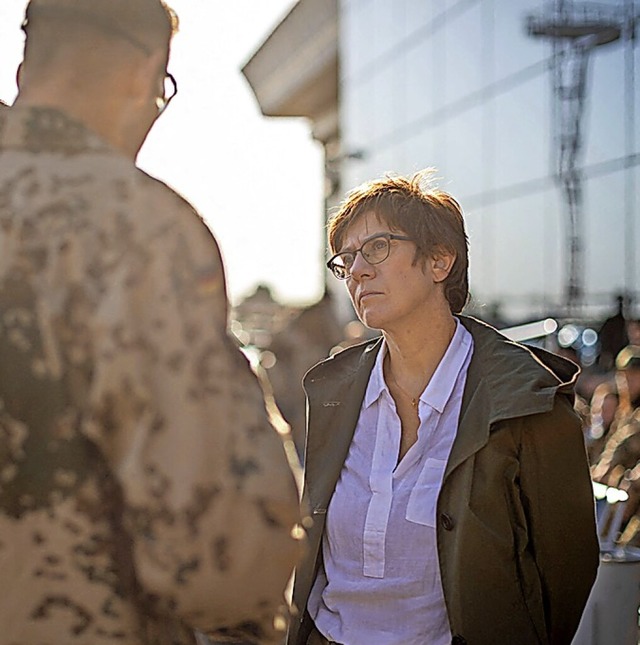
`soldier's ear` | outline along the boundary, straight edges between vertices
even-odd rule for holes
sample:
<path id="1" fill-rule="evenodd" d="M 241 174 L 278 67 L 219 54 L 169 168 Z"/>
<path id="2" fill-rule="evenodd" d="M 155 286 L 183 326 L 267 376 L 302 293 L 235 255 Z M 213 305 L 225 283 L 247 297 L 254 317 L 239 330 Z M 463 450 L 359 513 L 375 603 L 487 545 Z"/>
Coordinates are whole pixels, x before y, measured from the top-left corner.
<path id="1" fill-rule="evenodd" d="M 132 77 L 132 84 L 131 91 L 137 101 L 141 103 L 145 103 L 163 94 L 164 70 L 166 66 L 166 52 L 159 50 L 147 56 L 137 65 Z"/>

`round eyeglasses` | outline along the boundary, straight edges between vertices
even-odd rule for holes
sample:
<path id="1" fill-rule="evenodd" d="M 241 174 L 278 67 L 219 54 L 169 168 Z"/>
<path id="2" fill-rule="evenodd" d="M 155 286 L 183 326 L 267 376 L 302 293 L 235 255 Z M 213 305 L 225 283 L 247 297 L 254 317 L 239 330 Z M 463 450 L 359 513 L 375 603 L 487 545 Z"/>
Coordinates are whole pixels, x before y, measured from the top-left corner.
<path id="1" fill-rule="evenodd" d="M 166 72 L 163 82 L 163 95 L 156 98 L 156 106 L 159 114 L 162 114 L 172 100 L 178 93 L 178 88 L 176 79 L 170 72 Z"/>
<path id="2" fill-rule="evenodd" d="M 357 253 L 360 252 L 365 261 L 372 265 L 380 264 L 387 259 L 390 253 L 391 240 L 411 241 L 411 238 L 407 236 L 388 233 L 383 233 L 372 237 L 366 240 L 359 249 L 351 251 L 344 251 L 336 254 L 328 261 L 326 266 L 331 270 L 335 277 L 341 280 L 348 278 L 351 273 L 351 269 L 355 261 Z"/>

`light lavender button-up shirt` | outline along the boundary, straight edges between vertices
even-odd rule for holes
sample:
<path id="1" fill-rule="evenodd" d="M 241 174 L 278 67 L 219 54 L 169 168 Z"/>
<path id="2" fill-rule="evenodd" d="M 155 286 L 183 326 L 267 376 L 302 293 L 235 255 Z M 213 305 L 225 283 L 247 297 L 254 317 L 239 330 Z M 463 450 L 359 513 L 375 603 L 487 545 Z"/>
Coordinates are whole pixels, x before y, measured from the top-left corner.
<path id="1" fill-rule="evenodd" d="M 447 460 L 457 432 L 461 403 L 473 342 L 470 333 L 458 322 L 455 334 L 440 364 L 420 398 L 418 439 L 398 464 L 401 428 L 395 405 L 383 377 L 383 362 L 387 349 L 383 343 L 370 378 L 351 446 L 328 510 L 325 534 L 322 543 L 324 563 L 315 581 L 308 603 L 308 609 L 319 630 L 329 639 L 347 645 L 449 645 L 451 637 L 441 583 L 436 544 L 436 506 Z"/>

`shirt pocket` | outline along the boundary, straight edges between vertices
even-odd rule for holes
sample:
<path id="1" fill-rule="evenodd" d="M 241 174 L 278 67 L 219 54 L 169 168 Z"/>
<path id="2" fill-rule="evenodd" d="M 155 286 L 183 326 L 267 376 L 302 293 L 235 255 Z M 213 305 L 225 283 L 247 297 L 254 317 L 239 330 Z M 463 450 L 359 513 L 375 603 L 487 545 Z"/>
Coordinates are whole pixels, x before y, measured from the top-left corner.
<path id="1" fill-rule="evenodd" d="M 446 460 L 427 458 L 424 464 L 423 468 L 409 497 L 405 518 L 411 522 L 435 528 L 436 522 L 437 501 L 446 465 Z"/>

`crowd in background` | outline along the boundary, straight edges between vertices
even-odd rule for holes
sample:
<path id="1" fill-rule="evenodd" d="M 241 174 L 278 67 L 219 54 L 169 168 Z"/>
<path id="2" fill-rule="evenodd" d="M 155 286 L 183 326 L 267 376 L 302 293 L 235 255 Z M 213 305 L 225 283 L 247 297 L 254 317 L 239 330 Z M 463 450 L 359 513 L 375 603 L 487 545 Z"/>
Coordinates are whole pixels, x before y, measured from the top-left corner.
<path id="1" fill-rule="evenodd" d="M 591 467 L 593 482 L 622 491 L 615 499 L 621 505 L 613 542 L 620 546 L 640 547 L 640 322 L 629 314 L 630 304 L 622 294 L 617 299 L 617 310 L 600 325 L 593 351 L 586 362 L 575 346 L 559 347 L 558 351 L 580 364 L 582 370 L 576 386 L 576 408 L 583 420 L 586 446 Z"/>

